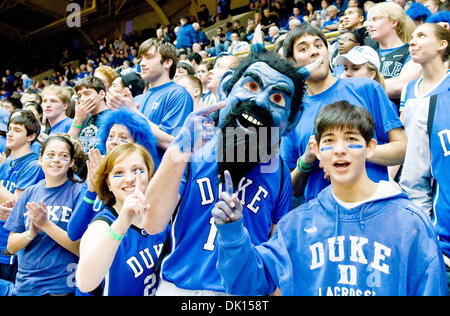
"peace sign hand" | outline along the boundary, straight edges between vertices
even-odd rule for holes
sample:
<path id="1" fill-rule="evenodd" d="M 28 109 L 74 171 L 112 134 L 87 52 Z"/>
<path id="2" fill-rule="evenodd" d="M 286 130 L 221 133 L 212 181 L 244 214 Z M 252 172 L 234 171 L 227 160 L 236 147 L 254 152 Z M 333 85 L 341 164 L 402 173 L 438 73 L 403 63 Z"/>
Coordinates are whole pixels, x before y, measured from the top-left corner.
<path id="1" fill-rule="evenodd" d="M 220 201 L 216 203 L 212 211 L 212 215 L 214 218 L 216 224 L 220 225 L 233 222 L 238 220 L 242 217 L 243 211 L 243 207 L 240 201 L 237 196 L 237 193 L 233 193 L 233 184 L 231 176 L 228 170 L 224 171 L 225 185 L 225 191 L 221 192 L 219 196 Z"/>

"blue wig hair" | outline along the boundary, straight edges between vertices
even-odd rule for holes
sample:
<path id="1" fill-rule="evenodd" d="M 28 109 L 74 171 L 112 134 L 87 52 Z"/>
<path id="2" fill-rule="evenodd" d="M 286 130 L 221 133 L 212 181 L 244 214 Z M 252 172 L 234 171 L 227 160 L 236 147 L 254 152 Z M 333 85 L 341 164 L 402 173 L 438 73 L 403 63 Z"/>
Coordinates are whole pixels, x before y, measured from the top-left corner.
<path id="1" fill-rule="evenodd" d="M 417 2 L 413 2 L 407 10 L 406 13 L 413 21 L 423 20 L 424 21 L 430 16 L 432 15 L 431 11 L 426 7 L 422 4 Z"/>
<path id="2" fill-rule="evenodd" d="M 436 23 L 443 22 L 450 23 L 450 11 L 440 11 L 436 13 L 427 18 L 426 21 L 428 23 Z"/>
<path id="3" fill-rule="evenodd" d="M 110 130 L 114 125 L 119 124 L 125 126 L 133 137 L 135 142 L 145 147 L 152 157 L 156 170 L 160 163 L 160 157 L 157 148 L 157 141 L 147 120 L 137 113 L 125 107 L 121 107 L 123 108 L 108 111 L 108 113 L 101 117 L 99 121 L 99 138 L 100 140 L 98 148 L 102 154 L 106 154 L 106 141 L 109 135 Z"/>

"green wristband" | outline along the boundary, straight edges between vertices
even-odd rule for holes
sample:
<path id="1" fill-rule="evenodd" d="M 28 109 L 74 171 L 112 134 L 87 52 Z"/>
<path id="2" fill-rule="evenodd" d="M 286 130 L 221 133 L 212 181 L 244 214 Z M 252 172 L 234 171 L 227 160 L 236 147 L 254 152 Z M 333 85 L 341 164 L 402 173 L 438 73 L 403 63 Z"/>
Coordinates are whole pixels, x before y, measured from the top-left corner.
<path id="1" fill-rule="evenodd" d="M 113 230 L 111 226 L 109 226 L 108 232 L 111 237 L 115 240 L 120 241 L 124 238 L 124 236 L 117 233 Z"/>
<path id="2" fill-rule="evenodd" d="M 312 165 L 308 165 L 304 163 L 303 164 L 302 157 L 301 157 L 297 159 L 297 164 L 296 168 L 300 171 L 304 173 L 309 173 L 312 169 L 313 166 Z"/>
<path id="3" fill-rule="evenodd" d="M 87 198 L 89 197 L 84 196 L 83 199 L 84 201 L 90 204 L 94 204 L 95 201 L 91 199 Z"/>
<path id="4" fill-rule="evenodd" d="M 83 127 L 80 125 L 78 125 L 74 123 L 72 123 L 72 127 L 73 126 L 77 128 L 80 129 Z"/>

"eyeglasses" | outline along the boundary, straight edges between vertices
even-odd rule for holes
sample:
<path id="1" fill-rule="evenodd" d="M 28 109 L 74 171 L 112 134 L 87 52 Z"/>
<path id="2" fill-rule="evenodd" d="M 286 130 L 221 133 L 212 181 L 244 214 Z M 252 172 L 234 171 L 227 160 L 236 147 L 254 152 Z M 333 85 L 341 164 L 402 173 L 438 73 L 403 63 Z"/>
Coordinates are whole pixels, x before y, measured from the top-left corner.
<path id="1" fill-rule="evenodd" d="M 347 37 L 342 37 L 344 38 L 339 38 L 338 43 L 347 43 L 349 41 L 353 41 L 351 42 L 357 43 L 357 41 Z"/>

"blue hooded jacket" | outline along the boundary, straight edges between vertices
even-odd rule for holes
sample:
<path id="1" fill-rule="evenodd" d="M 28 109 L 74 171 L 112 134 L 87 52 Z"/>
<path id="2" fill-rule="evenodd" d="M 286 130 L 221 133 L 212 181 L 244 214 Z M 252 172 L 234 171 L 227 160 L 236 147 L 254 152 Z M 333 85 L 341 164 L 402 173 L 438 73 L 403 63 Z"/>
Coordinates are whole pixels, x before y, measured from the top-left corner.
<path id="1" fill-rule="evenodd" d="M 408 200 L 406 195 L 393 188 L 394 193 L 347 210 L 335 201 L 330 185 L 322 191 L 317 198 L 295 209 L 282 218 L 273 237 L 267 242 L 258 246 L 251 245 L 248 234 L 240 221 L 218 226 L 218 262 L 217 267 L 222 277 L 222 281 L 228 293 L 240 295 L 266 295 L 272 293 L 278 285 L 283 295 L 341 295 L 370 296 L 447 295 L 447 286 L 442 255 L 437 242 L 436 234 L 428 217 Z"/>

